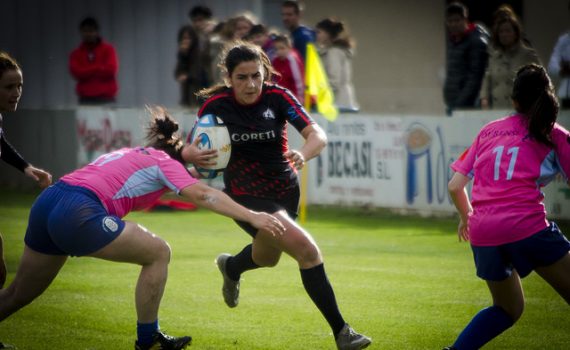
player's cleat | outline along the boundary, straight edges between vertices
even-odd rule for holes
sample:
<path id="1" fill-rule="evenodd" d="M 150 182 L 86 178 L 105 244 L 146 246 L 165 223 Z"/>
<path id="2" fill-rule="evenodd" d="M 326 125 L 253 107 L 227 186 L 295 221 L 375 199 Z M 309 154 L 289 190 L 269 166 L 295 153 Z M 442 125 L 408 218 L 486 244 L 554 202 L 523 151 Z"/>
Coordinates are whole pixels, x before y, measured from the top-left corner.
<path id="1" fill-rule="evenodd" d="M 240 282 L 232 279 L 227 275 L 226 268 L 226 264 L 231 255 L 226 253 L 221 253 L 216 259 L 216 263 L 223 277 L 223 283 L 222 292 L 224 300 L 228 307 L 233 308 L 237 306 L 239 302 L 239 294 Z"/>
<path id="2" fill-rule="evenodd" d="M 192 338 L 189 336 L 177 337 L 173 337 L 159 331 L 153 334 L 153 343 L 146 345 L 139 345 L 138 342 L 135 342 L 135 350 L 176 350 L 185 349 L 187 345 L 190 345 Z"/>
<path id="3" fill-rule="evenodd" d="M 7 344 L 0 342 L 0 349 L 11 349 L 13 350 L 18 349 L 13 345 Z"/>
<path id="4" fill-rule="evenodd" d="M 369 346 L 372 342 L 371 338 L 356 332 L 347 324 L 346 324 L 339 333 L 336 339 L 337 350 L 356 350 L 363 349 Z"/>

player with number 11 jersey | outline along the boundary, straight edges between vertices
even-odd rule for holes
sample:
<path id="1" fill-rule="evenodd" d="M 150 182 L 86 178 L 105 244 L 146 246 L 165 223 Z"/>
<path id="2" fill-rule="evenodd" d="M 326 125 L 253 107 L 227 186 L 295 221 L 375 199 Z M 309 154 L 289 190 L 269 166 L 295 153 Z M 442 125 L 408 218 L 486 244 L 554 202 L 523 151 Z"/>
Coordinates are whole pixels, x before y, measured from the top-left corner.
<path id="1" fill-rule="evenodd" d="M 528 237 L 544 229 L 548 226 L 541 188 L 552 181 L 559 172 L 567 182 L 570 172 L 570 136 L 567 130 L 558 124 L 554 125 L 551 136 L 554 147 L 543 144 L 529 136 L 527 118 L 519 114 L 516 114 L 491 122 L 482 128 L 471 146 L 451 166 L 453 170 L 473 179 L 472 201 L 473 211 L 468 221 L 470 243 L 477 246 L 493 246 L 517 241 Z"/>

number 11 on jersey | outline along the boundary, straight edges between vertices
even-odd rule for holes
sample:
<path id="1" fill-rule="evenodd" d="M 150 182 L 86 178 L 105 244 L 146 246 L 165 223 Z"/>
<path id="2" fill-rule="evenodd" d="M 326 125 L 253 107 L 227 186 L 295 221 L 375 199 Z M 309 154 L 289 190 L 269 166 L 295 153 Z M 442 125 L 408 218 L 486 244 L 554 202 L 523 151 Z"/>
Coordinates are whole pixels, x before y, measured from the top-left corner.
<path id="1" fill-rule="evenodd" d="M 507 172 L 506 180 L 510 180 L 512 179 L 516 161 L 518 153 L 519 147 L 512 147 L 507 150 L 507 155 L 511 155 Z M 500 176 L 499 172 L 502 159 L 501 160 L 504 149 L 504 146 L 499 146 L 493 149 L 493 153 L 496 153 L 494 168 L 494 180 L 497 181 L 499 180 Z"/>

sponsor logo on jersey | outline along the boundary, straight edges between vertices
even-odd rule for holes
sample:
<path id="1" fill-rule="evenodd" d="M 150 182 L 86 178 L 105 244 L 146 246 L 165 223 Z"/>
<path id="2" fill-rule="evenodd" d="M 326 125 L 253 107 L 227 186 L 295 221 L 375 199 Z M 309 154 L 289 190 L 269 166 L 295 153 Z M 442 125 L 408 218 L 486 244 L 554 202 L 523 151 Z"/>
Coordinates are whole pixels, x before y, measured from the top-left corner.
<path id="1" fill-rule="evenodd" d="M 295 108 L 292 105 L 288 110 L 287 112 L 289 116 L 289 119 L 292 121 L 298 118 L 299 118 L 299 114 L 297 113 Z"/>
<path id="2" fill-rule="evenodd" d="M 271 119 L 275 119 L 275 116 L 273 112 L 269 107 L 263 114 L 263 117 L 268 120 Z"/>
<path id="3" fill-rule="evenodd" d="M 267 131 L 254 133 L 233 133 L 231 136 L 232 141 L 235 142 L 262 141 L 265 141 L 274 139 L 276 138 L 275 131 L 271 130 Z"/>
<path id="4" fill-rule="evenodd" d="M 118 228 L 119 230 L 119 226 L 118 224 L 113 217 L 109 216 L 107 216 L 103 218 L 103 229 L 107 232 L 117 232 Z"/>

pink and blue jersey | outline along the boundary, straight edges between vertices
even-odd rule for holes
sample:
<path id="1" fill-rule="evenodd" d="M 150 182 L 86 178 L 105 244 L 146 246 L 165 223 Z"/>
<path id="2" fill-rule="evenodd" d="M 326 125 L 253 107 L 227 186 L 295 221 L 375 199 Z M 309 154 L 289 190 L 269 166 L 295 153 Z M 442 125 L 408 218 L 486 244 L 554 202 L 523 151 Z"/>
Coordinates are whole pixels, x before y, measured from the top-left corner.
<path id="1" fill-rule="evenodd" d="M 60 178 L 67 184 L 86 188 L 95 193 L 109 213 L 122 218 L 131 211 L 147 207 L 159 198 L 165 191 L 172 190 L 178 194 L 182 189 L 199 182 L 192 177 L 181 163 L 168 156 L 165 152 L 151 148 L 124 148 L 101 156 L 88 165 Z"/>
<path id="2" fill-rule="evenodd" d="M 473 212 L 469 218 L 468 224 L 471 244 L 478 246 L 494 246 L 514 242 L 528 237 L 542 230 L 548 226 L 541 188 L 547 184 L 559 173 L 567 181 L 570 174 L 570 133 L 561 126 L 556 123 L 551 133 L 552 147 L 538 142 L 528 135 L 527 119 L 523 115 L 516 114 L 491 122 L 483 127 L 472 144 L 451 166 L 453 170 L 473 179 L 472 200 Z"/>

